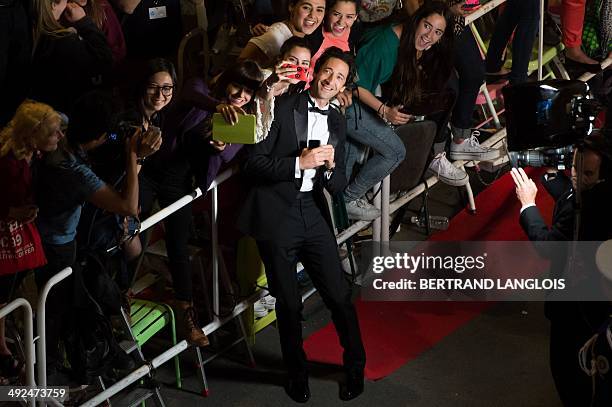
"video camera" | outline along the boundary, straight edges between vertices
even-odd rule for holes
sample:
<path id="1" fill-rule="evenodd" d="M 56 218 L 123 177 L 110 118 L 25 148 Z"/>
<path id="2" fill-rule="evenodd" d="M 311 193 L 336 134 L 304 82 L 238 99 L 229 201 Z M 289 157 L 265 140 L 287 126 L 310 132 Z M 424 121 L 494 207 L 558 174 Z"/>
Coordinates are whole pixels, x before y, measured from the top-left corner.
<path id="1" fill-rule="evenodd" d="M 503 89 L 506 111 L 508 148 L 512 166 L 531 166 L 535 167 L 548 166 L 563 170 L 572 166 L 573 145 L 580 145 L 593 130 L 593 123 L 602 105 L 591 97 L 588 84 L 578 80 L 560 80 L 556 79 L 508 86 Z"/>

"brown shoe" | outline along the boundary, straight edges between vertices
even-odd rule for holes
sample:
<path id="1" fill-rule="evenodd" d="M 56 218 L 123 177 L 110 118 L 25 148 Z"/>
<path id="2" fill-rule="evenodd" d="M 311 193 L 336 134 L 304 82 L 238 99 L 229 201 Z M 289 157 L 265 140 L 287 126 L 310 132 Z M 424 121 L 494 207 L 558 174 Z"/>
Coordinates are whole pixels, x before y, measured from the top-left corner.
<path id="1" fill-rule="evenodd" d="M 194 307 L 189 302 L 183 301 L 176 301 L 175 303 L 178 310 L 179 323 L 183 331 L 184 338 L 191 344 L 200 347 L 204 347 L 209 345 L 209 339 L 199 326 L 198 322 L 197 313 Z"/>

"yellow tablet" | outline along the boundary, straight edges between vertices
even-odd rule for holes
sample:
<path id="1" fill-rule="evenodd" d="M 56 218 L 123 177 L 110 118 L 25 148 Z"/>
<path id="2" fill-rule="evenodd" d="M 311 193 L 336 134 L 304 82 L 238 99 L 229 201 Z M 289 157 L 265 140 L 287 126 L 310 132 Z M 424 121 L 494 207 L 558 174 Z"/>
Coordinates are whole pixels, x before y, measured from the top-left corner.
<path id="1" fill-rule="evenodd" d="M 226 143 L 247 144 L 256 144 L 256 116 L 251 114 L 247 115 L 238 115 L 238 121 L 234 126 L 226 122 L 222 114 L 214 112 L 212 122 L 212 136 L 214 140 L 222 141 Z"/>

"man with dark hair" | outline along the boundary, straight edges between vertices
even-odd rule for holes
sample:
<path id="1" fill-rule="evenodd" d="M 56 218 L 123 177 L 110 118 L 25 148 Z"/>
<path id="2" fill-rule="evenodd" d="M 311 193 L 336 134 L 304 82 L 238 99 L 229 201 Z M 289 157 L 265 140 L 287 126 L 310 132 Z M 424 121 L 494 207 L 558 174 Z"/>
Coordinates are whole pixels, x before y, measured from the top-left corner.
<path id="1" fill-rule="evenodd" d="M 327 189 L 332 195 L 340 193 L 347 184 L 344 164 L 345 144 L 345 119 L 329 102 L 351 79 L 351 56 L 334 47 L 329 49 L 321 56 L 314 69 L 314 77 L 309 91 L 281 97 L 276 104 L 275 118 L 267 138 L 249 149 L 243 172 L 252 179 L 253 185 L 239 219 L 239 225 L 242 231 L 255 238 L 265 267 L 270 292 L 276 299 L 276 309 L 283 359 L 289 373 L 286 391 L 295 402 L 306 402 L 310 396 L 305 355 L 303 349 L 301 318 L 302 302 L 297 283 L 296 262 L 301 261 L 330 312 L 344 350 L 343 357 L 346 381 L 341 388 L 340 397 L 343 401 L 353 399 L 363 392 L 363 370 L 365 366 L 365 353 L 362 342 L 356 312 L 351 300 L 351 289 L 342 271 L 330 214 L 323 189 Z"/>

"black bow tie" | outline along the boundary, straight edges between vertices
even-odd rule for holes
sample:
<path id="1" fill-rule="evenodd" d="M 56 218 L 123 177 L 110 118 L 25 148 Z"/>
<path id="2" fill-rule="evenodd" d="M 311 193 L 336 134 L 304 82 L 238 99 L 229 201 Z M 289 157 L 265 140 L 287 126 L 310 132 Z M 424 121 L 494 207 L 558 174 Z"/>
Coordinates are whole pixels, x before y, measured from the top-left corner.
<path id="1" fill-rule="evenodd" d="M 319 108 L 315 106 L 310 106 L 308 109 L 309 112 L 314 112 L 323 115 L 327 116 L 329 113 L 329 109 L 325 109 L 325 110 Z"/>
<path id="2" fill-rule="evenodd" d="M 329 114 L 329 108 L 324 110 L 316 106 L 316 105 L 313 100 L 309 97 L 308 100 L 309 108 L 308 106 L 308 111 L 311 112 L 319 113 L 320 114 L 326 116 Z"/>

